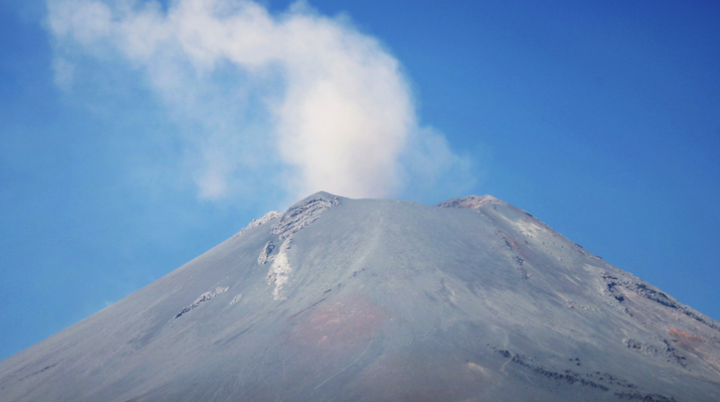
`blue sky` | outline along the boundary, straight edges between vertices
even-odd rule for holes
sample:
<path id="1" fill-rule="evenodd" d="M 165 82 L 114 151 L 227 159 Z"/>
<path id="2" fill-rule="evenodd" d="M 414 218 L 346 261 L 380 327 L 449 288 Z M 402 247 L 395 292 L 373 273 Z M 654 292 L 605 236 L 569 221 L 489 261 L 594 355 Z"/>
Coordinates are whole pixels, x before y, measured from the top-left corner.
<path id="1" fill-rule="evenodd" d="M 217 244 L 269 210 L 284 207 L 309 191 L 334 189 L 339 195 L 396 197 L 430 204 L 468 194 L 491 194 L 528 211 L 605 260 L 640 277 L 713 318 L 720 319 L 718 244 L 720 184 L 720 6 L 715 2 L 613 2 L 459 1 L 454 3 L 421 1 L 314 1 L 288 12 L 288 1 L 262 2 L 275 29 L 256 31 L 272 39 L 260 49 L 275 49 L 273 55 L 260 57 L 261 50 L 214 49 L 214 42 L 198 45 L 199 53 L 176 50 L 178 44 L 158 33 L 162 46 L 147 50 L 121 25 L 109 36 L 101 29 L 84 31 L 96 17 L 66 27 L 68 5 L 88 6 L 93 1 L 0 1 L 0 246 L 0 298 L 0 359 L 20 351 L 137 290 Z M 153 15 L 159 25 L 182 1 L 150 9 L 137 7 L 124 14 L 111 6 L 109 23 L 139 15 Z M 326 159 L 328 138 L 316 133 L 328 127 L 344 134 L 329 141 L 341 160 Z M 376 150 L 382 157 L 353 160 L 357 149 Z M 299 40 L 292 48 L 274 48 L 278 40 Z M 318 101 L 316 88 L 326 88 L 327 102 Z M 165 23 L 166 32 L 185 28 Z M 299 31 L 283 29 L 298 21 Z M 228 16 L 245 12 L 229 7 Z M 307 114 L 293 115 L 299 104 Z M 336 92 L 337 87 L 364 90 Z"/>

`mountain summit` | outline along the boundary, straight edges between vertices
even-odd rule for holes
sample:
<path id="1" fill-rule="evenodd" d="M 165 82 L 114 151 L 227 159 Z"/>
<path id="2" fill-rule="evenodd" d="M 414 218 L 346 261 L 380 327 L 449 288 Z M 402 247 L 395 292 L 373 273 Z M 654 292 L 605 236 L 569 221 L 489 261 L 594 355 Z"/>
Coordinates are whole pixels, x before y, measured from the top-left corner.
<path id="1" fill-rule="evenodd" d="M 291 206 L 285 213 L 270 212 L 216 247 L 128 297 L 36 345 L 0 363 L 0 401 L 560 401 L 720 401 L 720 323 L 684 305 L 657 288 L 587 252 L 528 213 L 490 196 L 458 198 L 433 206 L 394 200 L 354 200 L 319 192 Z"/>

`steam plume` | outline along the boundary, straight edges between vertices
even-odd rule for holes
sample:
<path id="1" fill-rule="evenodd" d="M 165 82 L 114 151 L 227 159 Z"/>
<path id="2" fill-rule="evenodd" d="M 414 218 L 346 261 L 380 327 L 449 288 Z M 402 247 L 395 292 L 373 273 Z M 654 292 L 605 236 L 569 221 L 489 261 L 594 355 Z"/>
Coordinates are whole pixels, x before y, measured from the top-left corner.
<path id="1" fill-rule="evenodd" d="M 174 117 L 190 128 L 181 136 L 190 156 L 188 165 L 202 198 L 219 199 L 235 190 L 246 191 L 249 178 L 263 168 L 273 172 L 271 179 L 293 197 L 324 190 L 350 197 L 383 197 L 397 193 L 412 179 L 431 182 L 452 171 L 467 168 L 464 160 L 451 152 L 441 134 L 419 126 L 411 92 L 398 62 L 377 40 L 354 29 L 345 19 L 321 16 L 304 3 L 297 3 L 280 15 L 274 15 L 256 2 L 239 0 L 175 0 L 166 8 L 154 1 L 48 0 L 50 31 L 56 44 L 56 81 L 64 89 L 80 78 L 72 76 L 76 65 L 86 59 L 120 60 L 144 75 L 151 90 L 164 102 Z"/>

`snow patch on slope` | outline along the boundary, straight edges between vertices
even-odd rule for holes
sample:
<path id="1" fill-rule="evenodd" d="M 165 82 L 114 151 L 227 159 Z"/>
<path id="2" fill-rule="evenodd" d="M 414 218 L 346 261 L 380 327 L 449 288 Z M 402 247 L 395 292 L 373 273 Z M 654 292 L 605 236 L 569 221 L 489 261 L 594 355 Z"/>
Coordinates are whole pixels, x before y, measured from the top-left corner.
<path id="1" fill-rule="evenodd" d="M 237 303 L 242 299 L 243 295 L 244 294 L 237 294 L 239 295 L 235 296 L 229 304 L 229 305 L 233 305 Z"/>
<path id="2" fill-rule="evenodd" d="M 292 240 L 294 234 L 316 221 L 322 212 L 340 203 L 339 197 L 323 192 L 319 192 L 291 206 L 285 213 L 281 215 L 279 221 L 272 226 L 271 233 L 283 241 L 277 254 L 272 255 L 276 248 L 274 241 L 268 241 L 259 254 L 257 262 L 260 266 L 272 261 L 266 279 L 268 285 L 275 285 L 272 295 L 274 300 L 285 300 L 282 290 L 289 284 L 289 275 L 292 269 L 288 254 Z M 275 219 L 276 215 L 270 219 Z"/>
<path id="3" fill-rule="evenodd" d="M 545 228 L 539 225 L 535 222 L 528 220 L 520 220 L 518 221 L 511 221 L 515 226 L 520 233 L 526 236 L 535 238 L 537 233 L 543 233 L 548 231 Z"/>
<path id="4" fill-rule="evenodd" d="M 212 300 L 214 298 L 218 295 L 227 292 L 229 289 L 229 287 L 218 287 L 213 291 L 204 293 L 197 298 L 194 303 L 189 306 L 185 307 L 182 311 L 175 316 L 175 320 L 176 319 L 198 307 L 202 303 L 206 301 Z"/>
<path id="5" fill-rule="evenodd" d="M 323 193 L 319 193 L 290 207 L 282 216 L 279 222 L 272 226 L 272 234 L 276 235 L 282 240 L 287 239 L 293 234 L 317 220 L 321 212 L 334 206 L 340 203 L 338 197 Z"/>
<path id="6" fill-rule="evenodd" d="M 272 241 L 268 241 L 261 252 L 259 256 L 257 261 L 259 266 L 260 265 L 264 265 L 266 263 L 275 259 L 275 255 L 271 255 L 275 247 L 274 243 Z"/>
<path id="7" fill-rule="evenodd" d="M 254 219 L 248 226 L 244 228 L 233 237 L 237 237 L 241 236 L 254 228 L 262 225 L 283 215 L 277 211 L 270 211 L 262 217 L 258 219 Z"/>
<path id="8" fill-rule="evenodd" d="M 289 275 L 292 269 L 287 253 L 290 248 L 290 246 L 292 239 L 288 238 L 281 244 L 280 251 L 275 258 L 273 263 L 270 268 L 266 280 L 269 285 L 276 284 L 272 294 L 274 300 L 280 300 L 284 299 L 281 293 L 283 288 L 289 283 Z"/>

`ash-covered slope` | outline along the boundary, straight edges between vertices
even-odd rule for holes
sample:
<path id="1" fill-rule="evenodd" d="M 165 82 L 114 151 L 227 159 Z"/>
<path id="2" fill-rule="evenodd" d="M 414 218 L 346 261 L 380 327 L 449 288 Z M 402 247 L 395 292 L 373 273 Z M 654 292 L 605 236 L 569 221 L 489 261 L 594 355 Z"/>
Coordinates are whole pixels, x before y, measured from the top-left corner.
<path id="1" fill-rule="evenodd" d="M 651 285 L 585 251 L 524 211 L 489 196 L 454 199 L 433 207 L 395 200 L 352 200 L 320 192 L 296 204 L 283 214 L 271 213 L 213 249 L 143 289 L 62 332 L 0 363 L 0 401 L 465 401 L 720 401 L 720 324 L 686 306 Z"/>

